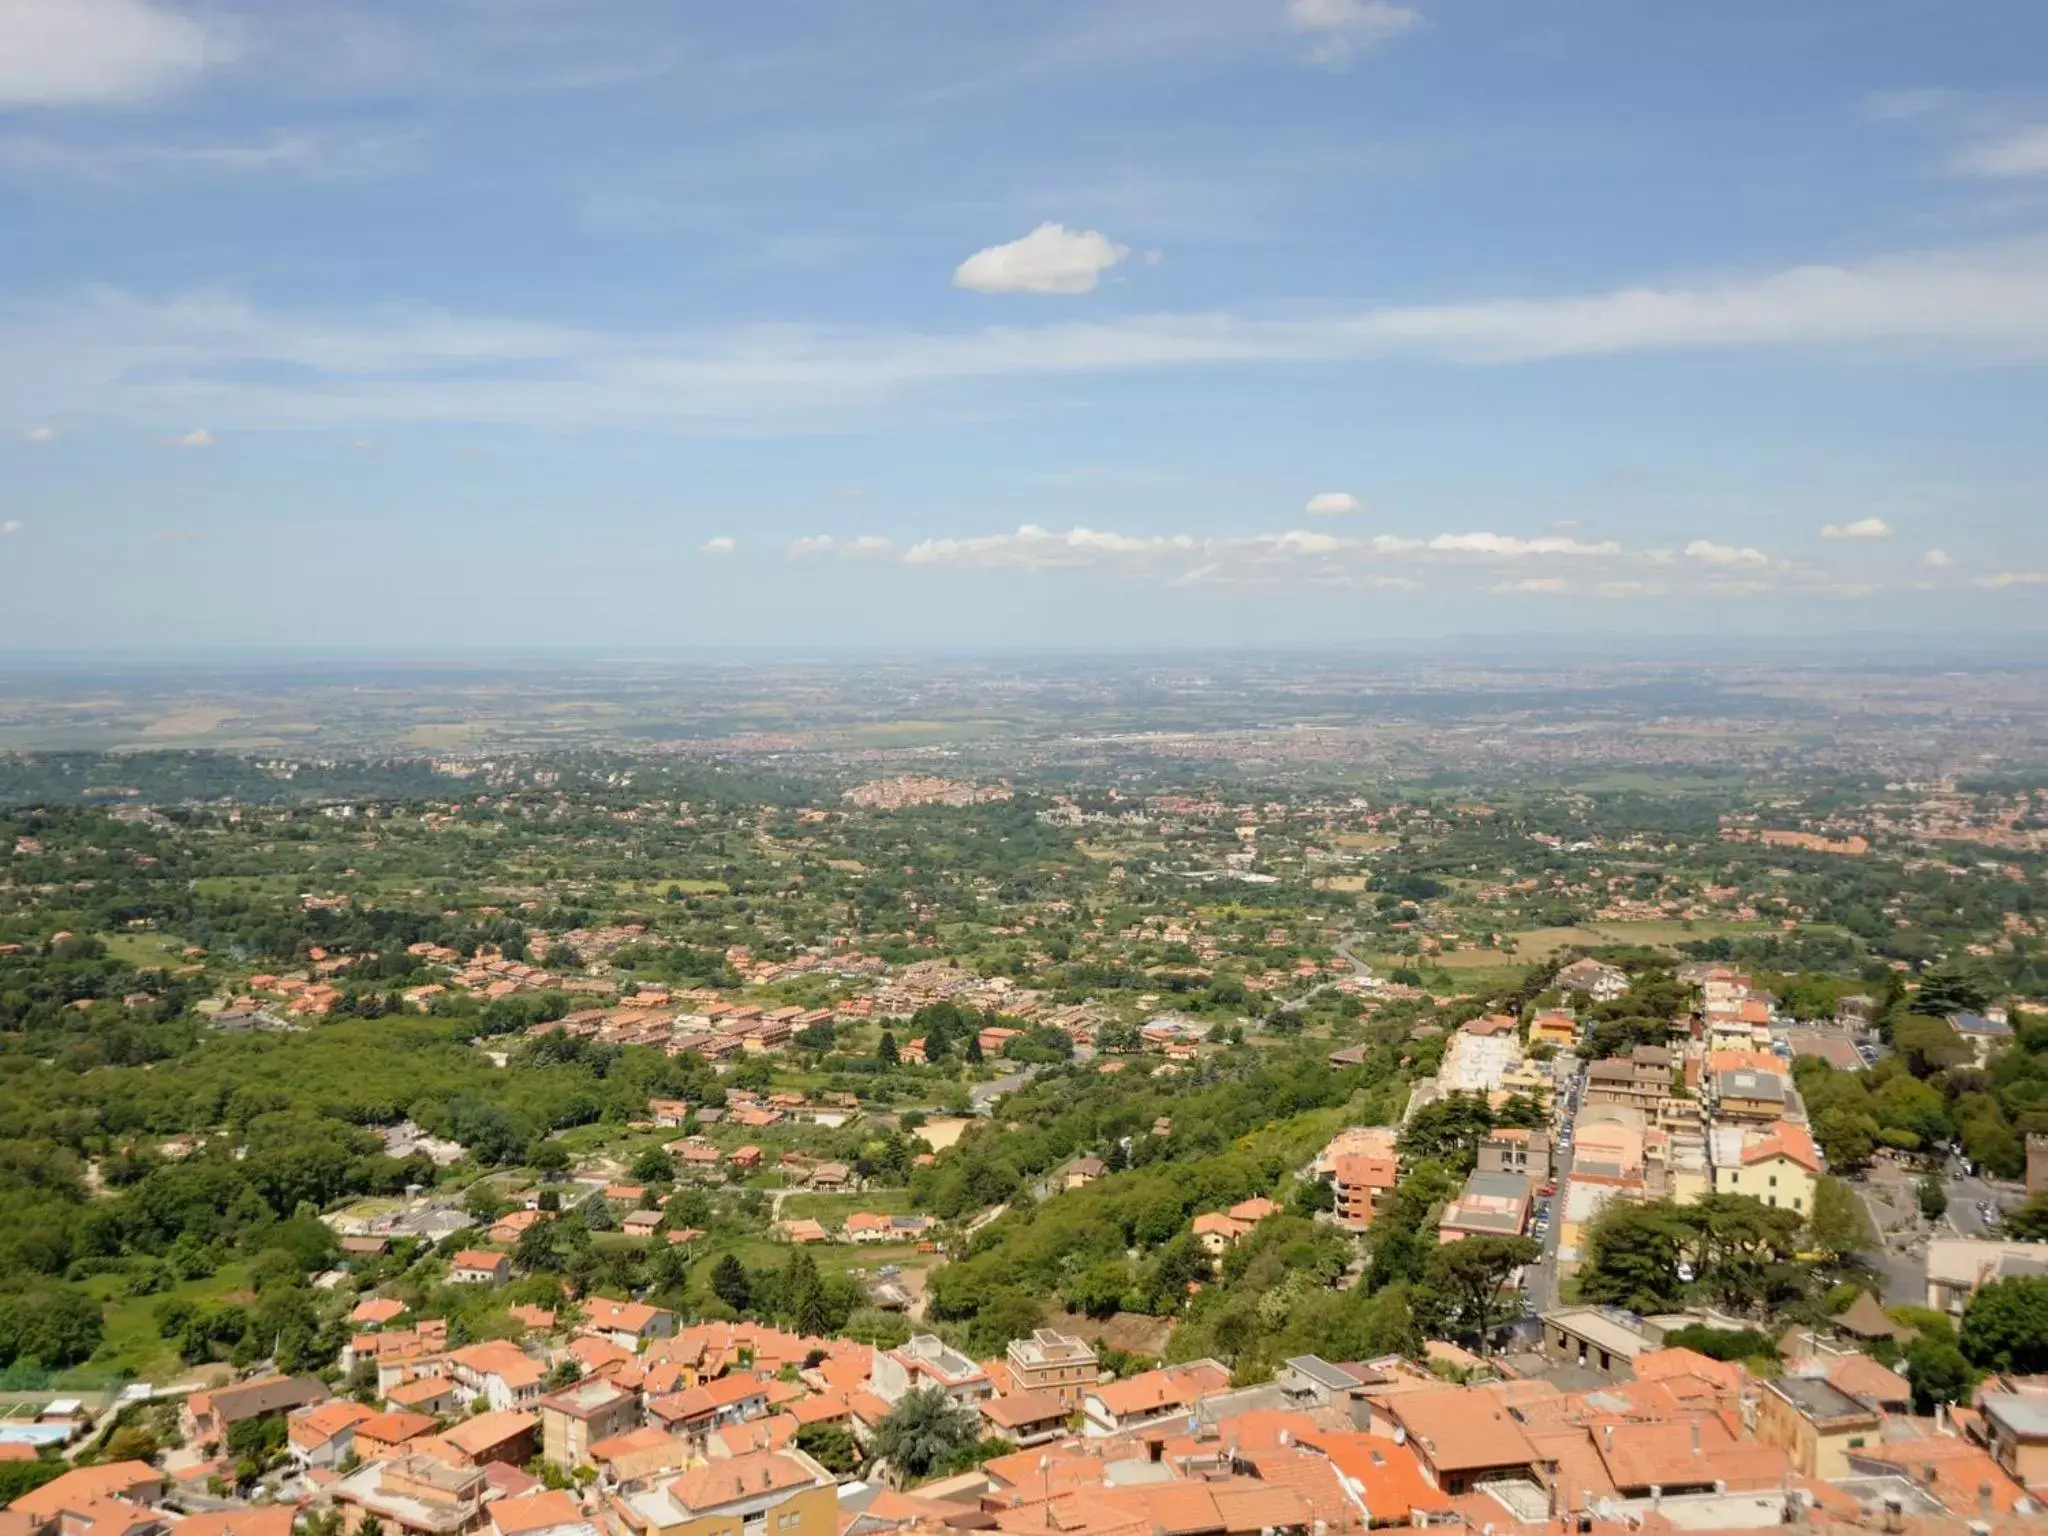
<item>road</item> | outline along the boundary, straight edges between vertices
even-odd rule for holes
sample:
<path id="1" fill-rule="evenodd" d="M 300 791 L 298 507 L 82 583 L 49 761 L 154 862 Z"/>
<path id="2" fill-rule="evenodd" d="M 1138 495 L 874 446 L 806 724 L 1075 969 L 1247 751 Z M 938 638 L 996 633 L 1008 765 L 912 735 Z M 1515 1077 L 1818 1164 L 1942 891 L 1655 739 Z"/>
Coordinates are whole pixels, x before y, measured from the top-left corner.
<path id="1" fill-rule="evenodd" d="M 1557 1057 L 1555 1111 L 1552 1128 L 1555 1194 L 1547 1203 L 1551 1221 L 1541 1240 L 1543 1254 L 1528 1276 L 1527 1293 L 1539 1313 L 1559 1304 L 1558 1256 L 1573 1155 L 1572 1149 L 1559 1143 L 1559 1132 L 1570 1121 L 1582 1089 L 1583 1067 L 1572 1054 L 1564 1053 Z"/>

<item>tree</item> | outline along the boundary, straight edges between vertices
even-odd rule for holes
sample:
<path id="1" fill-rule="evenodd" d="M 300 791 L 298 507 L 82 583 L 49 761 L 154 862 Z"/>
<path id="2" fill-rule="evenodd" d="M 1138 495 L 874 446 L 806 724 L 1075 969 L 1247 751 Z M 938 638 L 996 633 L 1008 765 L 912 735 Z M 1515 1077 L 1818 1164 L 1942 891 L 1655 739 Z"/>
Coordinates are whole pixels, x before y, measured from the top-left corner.
<path id="1" fill-rule="evenodd" d="M 660 1145 L 650 1145 L 639 1153 L 631 1165 L 632 1178 L 643 1183 L 659 1183 L 672 1182 L 674 1178 L 674 1165 L 667 1151 Z"/>
<path id="2" fill-rule="evenodd" d="M 1918 1204 L 1922 1217 L 1931 1222 L 1937 1221 L 1945 1214 L 1949 1203 L 1945 1189 L 1938 1175 L 1931 1172 L 1922 1176 L 1918 1182 Z"/>
<path id="3" fill-rule="evenodd" d="M 1817 1182 L 1809 1224 L 1810 1236 L 1815 1248 L 1837 1258 L 1876 1248 L 1877 1237 L 1863 1205 L 1852 1189 L 1840 1179 L 1824 1175 Z"/>
<path id="4" fill-rule="evenodd" d="M 1965 1399 L 1973 1382 L 1973 1373 L 1968 1360 L 1955 1344 L 1939 1338 L 1923 1337 L 1914 1340 L 1906 1353 L 1906 1368 L 1912 1391 L 1912 1407 L 1917 1414 L 1932 1414 L 1936 1403 L 1954 1403 Z"/>
<path id="5" fill-rule="evenodd" d="M 2024 1205 L 2004 1215 L 2001 1224 L 2005 1236 L 2016 1240 L 2034 1242 L 2048 1241 L 2048 1194 L 2036 1194 Z"/>
<path id="6" fill-rule="evenodd" d="M 900 1053 L 893 1032 L 884 1029 L 881 1035 L 876 1058 L 884 1065 L 892 1067 L 900 1063 Z"/>
<path id="7" fill-rule="evenodd" d="M 83 1292 L 66 1289 L 40 1289 L 0 1298 L 0 1366 L 31 1359 L 46 1369 L 64 1368 L 88 1359 L 98 1349 L 104 1333 L 100 1305 Z"/>
<path id="8" fill-rule="evenodd" d="M 923 1478 L 947 1458 L 978 1441 L 978 1424 L 974 1414 L 954 1403 L 939 1387 L 926 1387 L 907 1392 L 876 1429 L 872 1446 L 877 1456 L 887 1461 L 900 1481 Z"/>
<path id="9" fill-rule="evenodd" d="M 2012 1277 L 1995 1281 L 1979 1289 L 1967 1305 L 1959 1335 L 1961 1351 L 1973 1365 L 2029 1376 L 2048 1368 L 2048 1278 Z"/>
<path id="10" fill-rule="evenodd" d="M 829 1423 L 804 1425 L 797 1433 L 796 1445 L 836 1476 L 847 1477 L 859 1469 L 862 1459 L 858 1446 L 849 1430 L 845 1426 Z"/>
<path id="11" fill-rule="evenodd" d="M 1533 1238 L 1474 1236 L 1440 1246 L 1427 1263 L 1422 1285 L 1449 1303 L 1449 1313 L 1461 1334 L 1474 1339 L 1483 1355 L 1494 1323 L 1501 1319 L 1500 1291 L 1514 1272 L 1538 1260 L 1542 1248 Z"/>
<path id="12" fill-rule="evenodd" d="M 1587 1235 L 1585 1259 L 1578 1278 L 1580 1298 L 1590 1302 L 1615 1304 L 1644 1314 L 1668 1310 L 1683 1300 L 1678 1268 L 1693 1235 L 1681 1210 L 1667 1202 L 1644 1203 L 1613 1199 L 1596 1216 Z"/>
<path id="13" fill-rule="evenodd" d="M 710 1282 L 713 1293 L 736 1312 L 746 1312 L 751 1300 L 751 1285 L 746 1269 L 734 1254 L 723 1254 L 713 1269 Z"/>
<path id="14" fill-rule="evenodd" d="M 1832 1167 L 1848 1169 L 1860 1168 L 1868 1163 L 1876 1147 L 1880 1131 L 1879 1123 L 1874 1116 L 1838 1105 L 1819 1112 L 1814 1121 L 1815 1138 Z"/>

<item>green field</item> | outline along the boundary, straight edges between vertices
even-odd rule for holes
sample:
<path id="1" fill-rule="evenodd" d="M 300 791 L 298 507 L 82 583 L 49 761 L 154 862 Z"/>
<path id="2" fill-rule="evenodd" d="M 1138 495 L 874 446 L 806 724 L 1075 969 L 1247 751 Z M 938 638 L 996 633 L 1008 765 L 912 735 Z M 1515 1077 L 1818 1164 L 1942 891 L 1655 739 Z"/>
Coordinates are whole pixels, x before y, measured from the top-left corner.
<path id="1" fill-rule="evenodd" d="M 124 1296 L 125 1276 L 113 1273 L 91 1276 L 81 1288 L 103 1303 L 104 1343 L 90 1361 L 54 1378 L 58 1387 L 94 1387 L 119 1374 L 162 1385 L 200 1368 L 188 1367 L 158 1337 L 154 1318 L 157 1307 L 170 1297 L 206 1302 L 248 1286 L 247 1267 L 232 1262 L 207 1278 L 181 1283 L 167 1291 L 139 1297 Z"/>
<path id="2" fill-rule="evenodd" d="M 837 1228 L 851 1214 L 862 1211 L 891 1215 L 912 1213 L 915 1209 L 906 1190 L 884 1190 L 865 1193 L 844 1195 L 801 1193 L 787 1196 L 781 1204 L 782 1218 L 790 1220 L 811 1218 L 830 1228 Z"/>

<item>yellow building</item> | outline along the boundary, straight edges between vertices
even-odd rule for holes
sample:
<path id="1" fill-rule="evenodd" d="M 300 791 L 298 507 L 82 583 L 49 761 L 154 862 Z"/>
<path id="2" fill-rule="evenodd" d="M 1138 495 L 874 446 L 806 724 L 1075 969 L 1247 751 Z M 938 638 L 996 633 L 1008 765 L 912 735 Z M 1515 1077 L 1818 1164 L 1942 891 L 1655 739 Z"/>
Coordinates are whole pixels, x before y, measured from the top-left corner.
<path id="1" fill-rule="evenodd" d="M 756 1452 L 707 1463 L 639 1492 L 616 1492 L 607 1499 L 605 1514 L 612 1536 L 838 1536 L 838 1505 L 835 1480 L 821 1465 L 799 1450 Z"/>
<path id="2" fill-rule="evenodd" d="M 1793 1377 L 1763 1383 L 1757 1406 L 1756 1440 L 1785 1450 L 1795 1470 L 1805 1477 L 1832 1480 L 1849 1476 L 1848 1454 L 1879 1441 L 1880 1415 L 1820 1377 Z"/>
<path id="3" fill-rule="evenodd" d="M 1812 1213 L 1816 1186 L 1824 1165 L 1807 1129 L 1779 1120 L 1762 1133 L 1737 1126 L 1717 1126 L 1711 1136 L 1714 1188 L 1717 1193 L 1752 1196 L 1768 1206 L 1789 1209 L 1806 1216 Z"/>
<path id="4" fill-rule="evenodd" d="M 1578 1039 L 1579 1027 L 1574 1015 L 1569 1010 L 1548 1010 L 1535 1016 L 1528 1029 L 1527 1042 L 1530 1047 L 1546 1044 L 1561 1049 L 1574 1048 Z"/>

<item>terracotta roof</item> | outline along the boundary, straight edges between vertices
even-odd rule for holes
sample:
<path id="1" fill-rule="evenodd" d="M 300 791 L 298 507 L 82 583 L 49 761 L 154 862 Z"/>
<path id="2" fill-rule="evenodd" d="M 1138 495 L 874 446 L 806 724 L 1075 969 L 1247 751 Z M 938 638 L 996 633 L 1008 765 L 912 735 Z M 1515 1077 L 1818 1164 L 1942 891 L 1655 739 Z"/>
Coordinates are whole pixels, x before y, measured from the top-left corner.
<path id="1" fill-rule="evenodd" d="M 538 1416 L 529 1412 L 497 1411 L 489 1412 L 466 1419 L 444 1432 L 442 1438 L 468 1454 L 479 1455 L 523 1434 L 537 1431 L 539 1424 Z"/>
<path id="2" fill-rule="evenodd" d="M 592 1523 L 571 1496 L 563 1490 L 545 1490 L 524 1497 L 494 1501 L 488 1507 L 490 1522 L 502 1536 L 523 1536 L 527 1533 L 568 1525 Z"/>
<path id="3" fill-rule="evenodd" d="M 815 1476 L 796 1459 L 782 1452 L 758 1452 L 712 1463 L 683 1474 L 667 1485 L 668 1496 L 681 1508 L 694 1514 L 728 1505 L 748 1496 L 812 1486 Z"/>
<path id="4" fill-rule="evenodd" d="M 1397 1395 L 1385 1402 L 1385 1411 L 1404 1427 L 1419 1455 L 1439 1472 L 1523 1465 L 1535 1461 L 1535 1454 L 1522 1429 L 1503 1404 L 1488 1395 L 1452 1388 Z"/>
<path id="5" fill-rule="evenodd" d="M 985 1399 L 978 1405 L 981 1412 L 991 1423 L 1003 1428 L 1016 1428 L 1064 1417 L 1065 1409 L 1057 1399 L 1040 1393 L 1027 1391 Z"/>
<path id="6" fill-rule="evenodd" d="M 294 1444 L 312 1447 L 325 1444 L 336 1436 L 376 1416 L 369 1408 L 350 1400 L 329 1401 L 292 1418 L 287 1435 Z"/>
<path id="7" fill-rule="evenodd" d="M 43 1520 L 55 1518 L 62 1510 L 101 1502 L 115 1497 L 160 1489 L 165 1483 L 164 1475 L 146 1462 L 132 1460 L 79 1468 L 64 1473 L 41 1487 L 14 1499 L 9 1507 Z"/>
<path id="8" fill-rule="evenodd" d="M 1123 1381 L 1099 1385 L 1090 1395 L 1110 1414 L 1118 1419 L 1168 1411 L 1192 1403 L 1206 1394 L 1224 1391 L 1229 1385 L 1229 1374 L 1219 1366 L 1205 1361 L 1145 1372 Z"/>
<path id="9" fill-rule="evenodd" d="M 189 1515 L 175 1527 L 178 1536 L 291 1536 L 298 1507 L 288 1504 L 240 1508 Z"/>
<path id="10" fill-rule="evenodd" d="M 1867 1355 L 1856 1354 L 1834 1359 L 1828 1363 L 1825 1374 L 1828 1381 L 1840 1390 L 1863 1401 L 1879 1404 L 1907 1401 L 1912 1393 L 1907 1379 Z"/>
<path id="11" fill-rule="evenodd" d="M 432 1417 L 416 1412 L 393 1411 L 373 1415 L 361 1421 L 357 1427 L 357 1435 L 385 1444 L 397 1445 L 433 1430 L 436 1422 Z M 433 1385 L 446 1387 L 447 1383 L 434 1379 Z"/>

